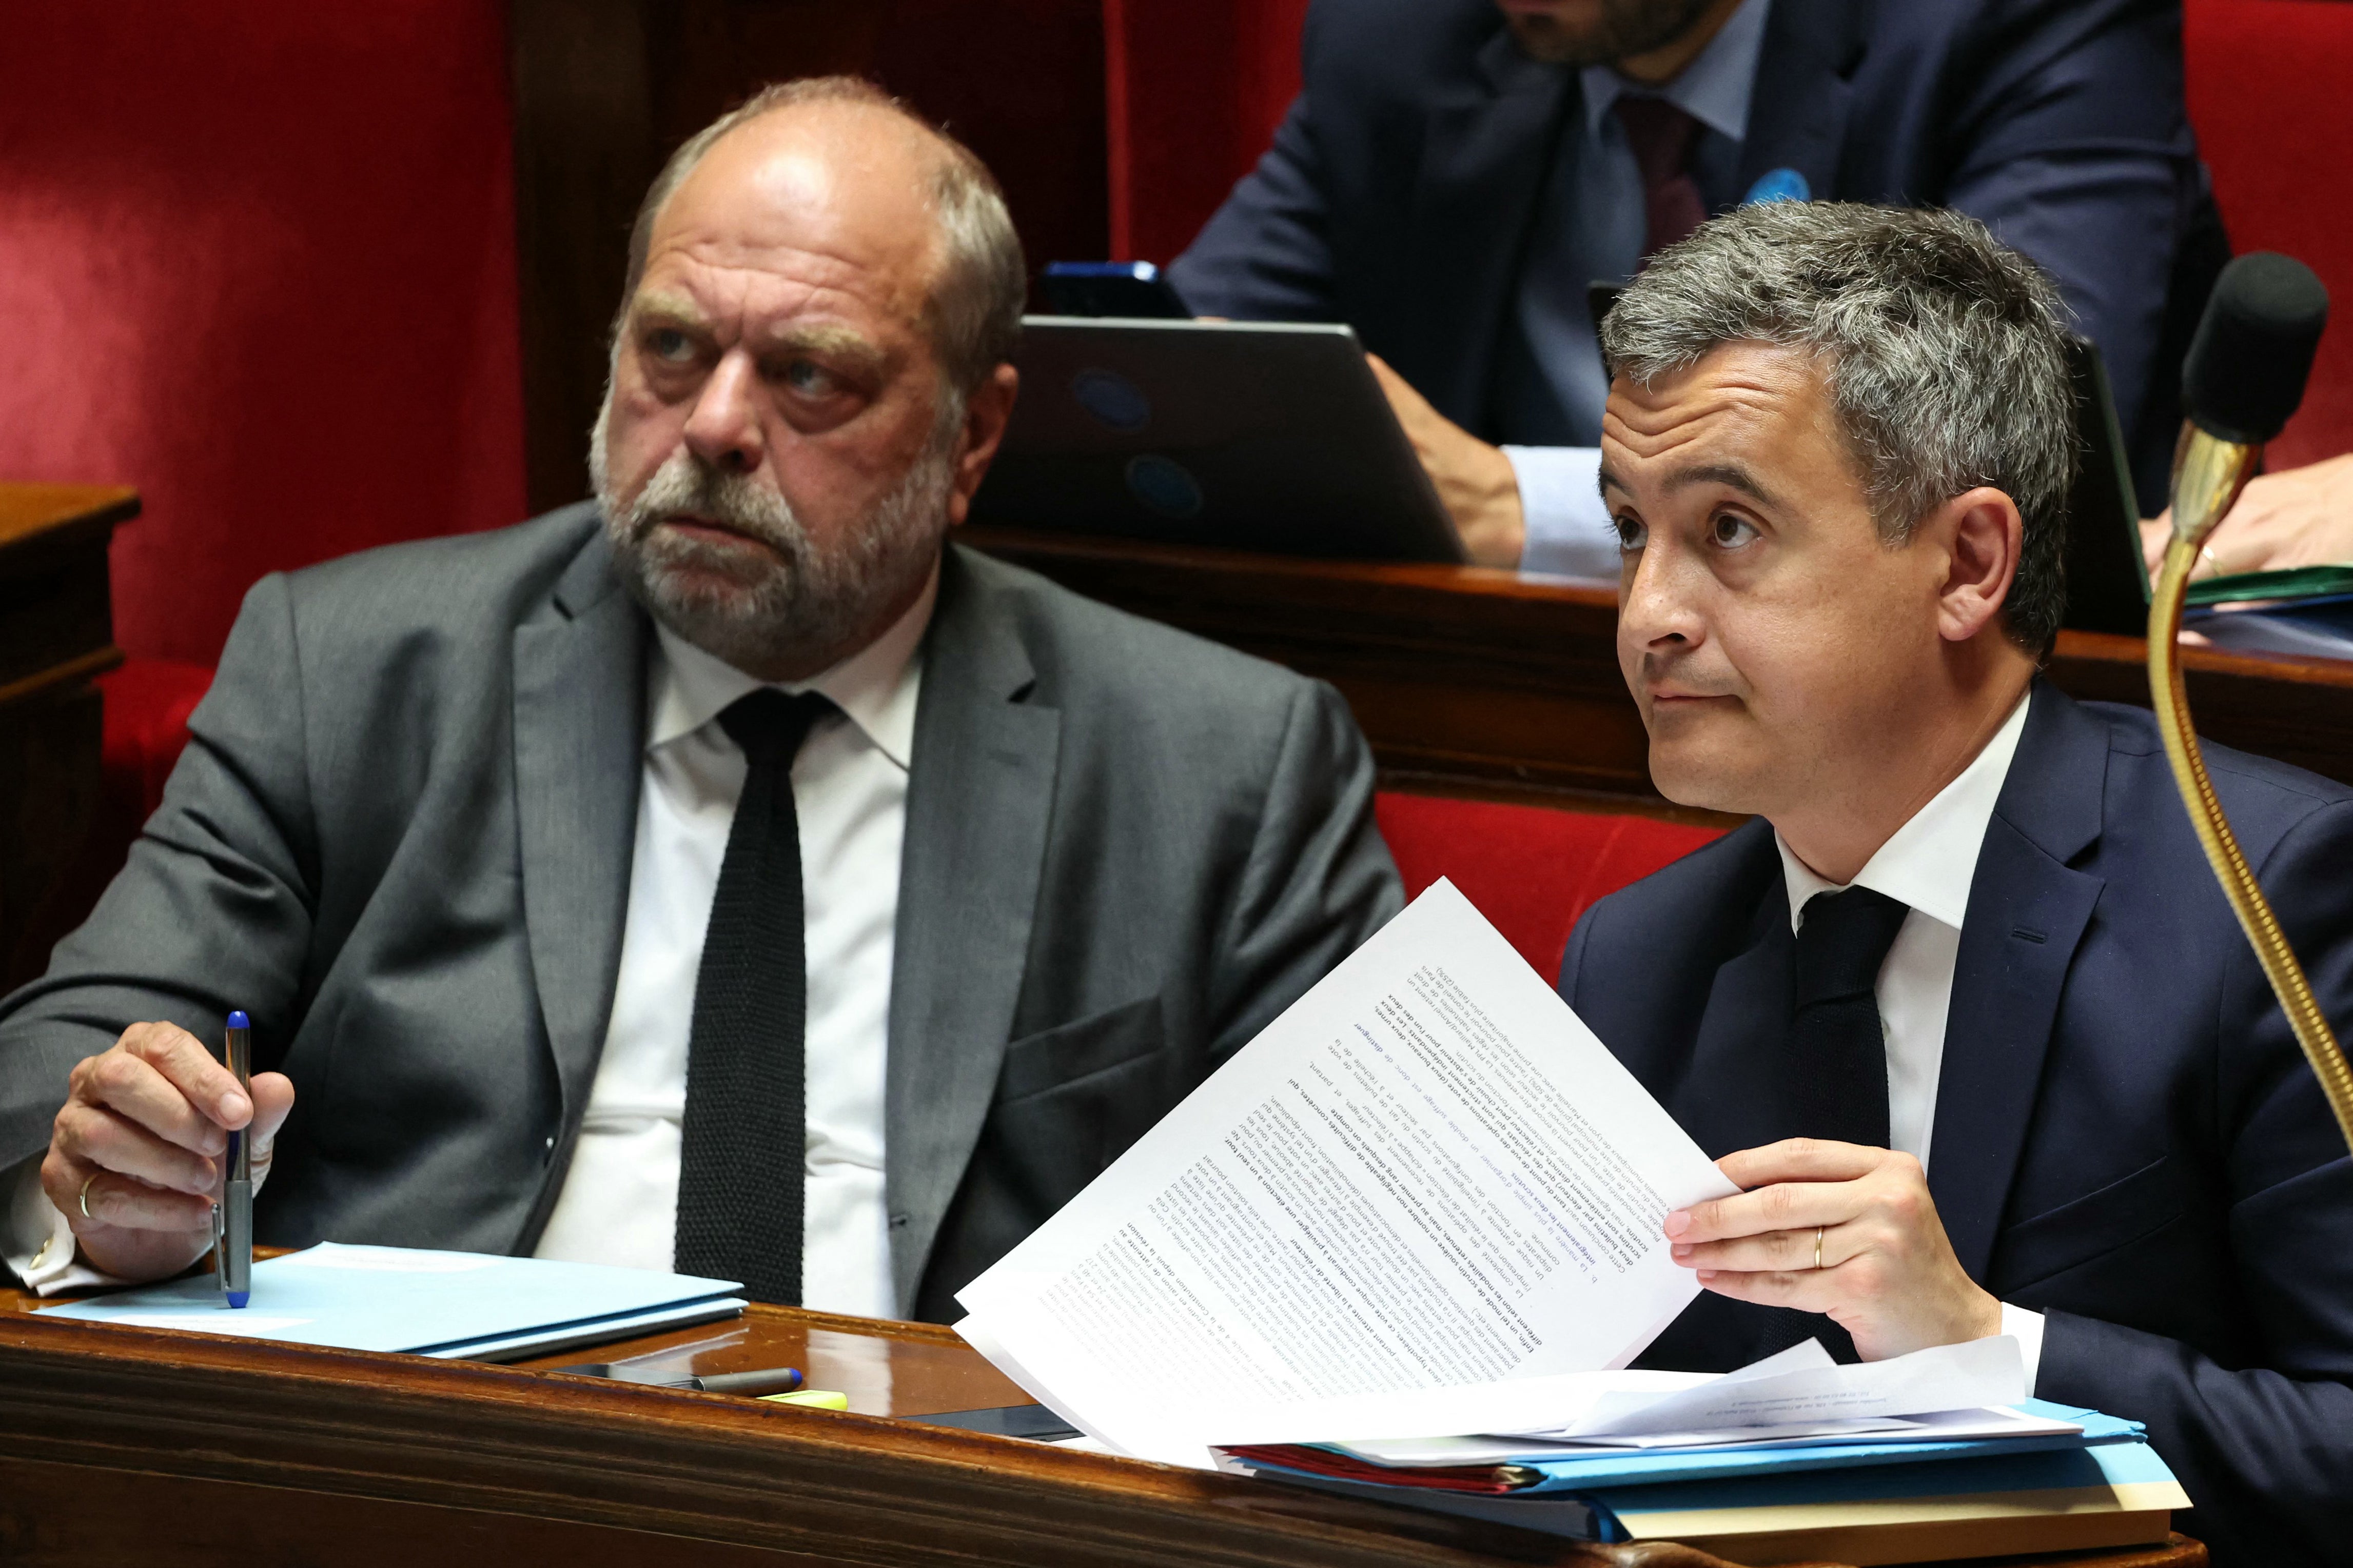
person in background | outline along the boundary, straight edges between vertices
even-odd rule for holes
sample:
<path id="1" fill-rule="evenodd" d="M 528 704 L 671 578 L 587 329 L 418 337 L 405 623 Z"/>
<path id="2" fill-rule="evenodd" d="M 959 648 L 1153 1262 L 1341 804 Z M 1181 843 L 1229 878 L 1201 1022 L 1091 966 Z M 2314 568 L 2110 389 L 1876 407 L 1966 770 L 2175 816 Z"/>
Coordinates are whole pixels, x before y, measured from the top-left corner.
<path id="1" fill-rule="evenodd" d="M 2160 479 L 2179 421 L 2172 379 L 2214 272 L 2226 256 L 2183 109 L 2178 5 L 2157 0 L 1318 0 L 1305 24 L 1303 90 L 1264 156 L 1168 272 L 1192 310 L 1206 316 L 1351 322 L 1476 562 L 1614 577 L 1615 548 L 1594 484 L 1607 377 L 1596 343 L 1591 283 L 1623 284 L 1658 249 L 1742 201 L 1792 196 L 1952 207 L 1978 217 L 2050 271 L 2081 331 L 2101 347 L 2145 487 Z"/>
<path id="2" fill-rule="evenodd" d="M 2006 1333 L 2019 1340 L 2031 1394 L 2140 1421 L 2197 1506 L 2180 1523 L 2223 1567 L 2345 1562 L 2353 1503 L 2353 1161 L 2184 813 L 2150 712 L 2072 700 L 2039 676 L 2063 610 L 2063 510 L 2076 458 L 2059 297 L 2033 265 L 1965 216 L 1824 203 L 1744 207 L 1662 254 L 1612 310 L 1602 336 L 1615 371 L 1602 429 L 1601 483 L 1622 544 L 1618 655 L 1649 734 L 1651 775 L 1669 800 L 1754 817 L 1726 837 L 1591 907 L 1572 933 L 1558 982 L 1563 997 L 1744 1191 L 1665 1217 L 1673 1253 L 1706 1289 L 1644 1353 L 1649 1366 L 1725 1371 L 1812 1336 L 1865 1360 Z M 2353 1018 L 2353 789 L 2295 768 L 2209 745 L 2214 784 L 2328 1016 Z"/>
<path id="3" fill-rule="evenodd" d="M 2191 579 L 2353 562 L 2353 453 L 2309 465 L 2260 476 L 2250 482 L 2231 511 L 2208 537 Z M 2158 569 L 2171 534 L 2170 509 L 2142 525 L 2145 552 L 2151 574 Z"/>
<path id="4" fill-rule="evenodd" d="M 17 1275 L 39 1290 L 174 1274 L 203 1256 L 226 1131 L 248 1128 L 259 1171 L 256 1239 L 295 1247 L 325 1239 L 565 1258 L 733 1279 L 757 1299 L 878 1317 L 952 1318 L 955 1291 L 1015 1245 L 1401 905 L 1398 877 L 1373 823 L 1370 755 L 1331 688 L 1101 605 L 949 543 L 1013 410 L 1025 266 L 999 190 L 974 155 L 864 83 L 828 78 L 768 89 L 686 142 L 655 180 L 638 220 L 590 468 L 596 499 L 500 531 L 407 544 L 262 581 L 249 594 L 160 808 L 87 924 L 59 945 L 46 975 L 0 1004 L 0 1239 Z M 247 1094 L 206 1052 L 233 1007 L 252 1015 L 257 1073 Z"/>

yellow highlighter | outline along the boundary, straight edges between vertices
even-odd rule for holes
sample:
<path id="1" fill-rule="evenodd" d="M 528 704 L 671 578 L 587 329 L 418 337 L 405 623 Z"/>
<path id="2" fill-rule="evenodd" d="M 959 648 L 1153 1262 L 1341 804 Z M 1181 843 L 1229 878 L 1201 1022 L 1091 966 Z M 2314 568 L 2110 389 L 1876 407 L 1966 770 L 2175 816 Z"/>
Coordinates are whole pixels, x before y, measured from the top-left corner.
<path id="1" fill-rule="evenodd" d="M 811 1408 L 847 1411 L 849 1407 L 846 1393 L 818 1390 L 803 1390 L 795 1392 L 760 1395 L 765 1402 L 786 1404 Z"/>

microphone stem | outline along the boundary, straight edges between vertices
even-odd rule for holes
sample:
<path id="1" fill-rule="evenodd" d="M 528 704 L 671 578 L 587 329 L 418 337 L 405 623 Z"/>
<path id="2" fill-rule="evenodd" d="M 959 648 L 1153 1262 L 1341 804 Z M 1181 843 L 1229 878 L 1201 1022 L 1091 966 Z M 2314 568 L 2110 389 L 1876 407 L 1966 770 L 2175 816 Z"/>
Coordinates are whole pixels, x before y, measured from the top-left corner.
<path id="1" fill-rule="evenodd" d="M 2178 649 L 2178 636 L 2189 576 L 2202 541 L 2225 512 L 2252 472 L 2261 448 L 2220 441 L 2200 430 L 2188 433 L 2177 459 L 2173 533 L 2152 594 L 2147 650 L 2153 705 L 2176 782 L 2207 858 L 2331 1107 L 2349 1150 L 2353 1150 L 2353 1074 L 2232 830 L 2215 795 L 2190 719 Z"/>

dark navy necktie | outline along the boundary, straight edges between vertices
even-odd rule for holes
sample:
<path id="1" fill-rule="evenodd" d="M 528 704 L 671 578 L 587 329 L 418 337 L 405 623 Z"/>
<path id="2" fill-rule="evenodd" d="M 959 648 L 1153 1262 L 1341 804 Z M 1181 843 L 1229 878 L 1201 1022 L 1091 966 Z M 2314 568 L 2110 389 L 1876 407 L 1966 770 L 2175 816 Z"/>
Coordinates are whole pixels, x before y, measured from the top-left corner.
<path id="1" fill-rule="evenodd" d="M 1875 980 L 1909 910 L 1896 900 L 1862 887 L 1841 892 L 1818 894 L 1808 900 L 1796 941 L 1793 1009 L 1785 1045 L 1786 1122 L 1793 1135 L 1885 1148 L 1891 1140 L 1884 1033 L 1875 997 Z"/>
<path id="2" fill-rule="evenodd" d="M 702 949 L 691 1013 L 674 1258 L 681 1273 L 742 1280 L 748 1297 L 776 1304 L 801 1302 L 806 1149 L 805 1073 L 806 969 L 802 866 L 790 768 L 813 724 L 836 710 L 824 696 L 764 689 L 736 700 L 718 721 L 744 753 L 748 768 L 729 835 Z"/>

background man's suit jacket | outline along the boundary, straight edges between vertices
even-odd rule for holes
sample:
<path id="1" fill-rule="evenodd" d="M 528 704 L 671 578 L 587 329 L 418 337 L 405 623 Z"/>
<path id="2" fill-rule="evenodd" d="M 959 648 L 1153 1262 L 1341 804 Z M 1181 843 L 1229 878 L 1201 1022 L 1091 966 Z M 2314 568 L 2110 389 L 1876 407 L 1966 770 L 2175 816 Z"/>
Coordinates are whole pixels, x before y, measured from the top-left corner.
<path id="1" fill-rule="evenodd" d="M 2226 244 L 2203 186 L 2183 105 L 2179 7 L 2167 0 L 1777 0 L 1770 14 L 1739 159 L 1694 167 L 1712 212 L 1736 205 L 1763 173 L 1795 168 L 1818 199 L 1951 206 L 1976 216 L 2052 272 L 2084 331 L 2104 352 L 2127 434 L 2150 459 L 2136 468 L 2146 494 L 2159 497 L 2179 418 L 2173 379 Z M 1582 111 L 1575 71 L 1509 72 L 1515 47 L 1494 0 L 1317 0 L 1305 25 L 1303 91 L 1265 156 L 1170 270 L 1195 311 L 1245 319 L 1345 320 L 1448 418 L 1492 440 L 1489 395 L 1530 228 L 1564 118 Z"/>
<path id="2" fill-rule="evenodd" d="M 256 1216 L 259 1240 L 299 1247 L 322 1238 L 504 1252 L 532 1248 L 561 1184 L 602 1046 L 617 970 L 640 777 L 649 621 L 614 578 L 596 512 L 584 504 L 504 531 L 400 546 L 262 581 L 249 595 L 161 809 L 88 924 L 59 946 L 48 973 L 0 1005 L 0 1163 L 40 1150 L 72 1066 L 135 1020 L 172 1019 L 213 1040 L 232 1006 L 253 1015 L 257 1067 L 289 1072 L 299 1094 Z M 1346 708 L 1328 687 L 1071 595 L 1033 575 L 952 547 L 927 643 L 910 781 L 889 1025 L 885 1184 L 901 1310 L 952 1317 L 952 1292 L 1040 1223 L 1213 1068 L 1400 907 L 1395 869 L 1371 820 L 1372 763 Z"/>
<path id="3" fill-rule="evenodd" d="M 2149 714 L 2107 704 L 2081 705 L 2042 684 L 1979 854 L 1960 941 L 1928 1164 L 1930 1188 L 1960 1263 L 1988 1291 L 2047 1316 L 2036 1394 L 2142 1421 L 2199 1507 L 2183 1529 L 2210 1542 L 2219 1563 L 2344 1562 L 2353 1515 L 2353 1163 L 2195 840 Z M 1794 950 L 1784 879 L 1769 826 L 1760 819 L 1592 908 L 1571 936 L 1560 993 L 1713 1157 L 1762 1142 L 1753 1120 L 1783 1042 Z M 2332 1020 L 2353 1023 L 2353 791 L 2286 766 L 2213 747 L 2207 753 L 2222 802 Z M 1647 1364 L 1719 1369 L 1740 1353 L 1719 1298 L 1703 1297 L 1650 1351 Z"/>

